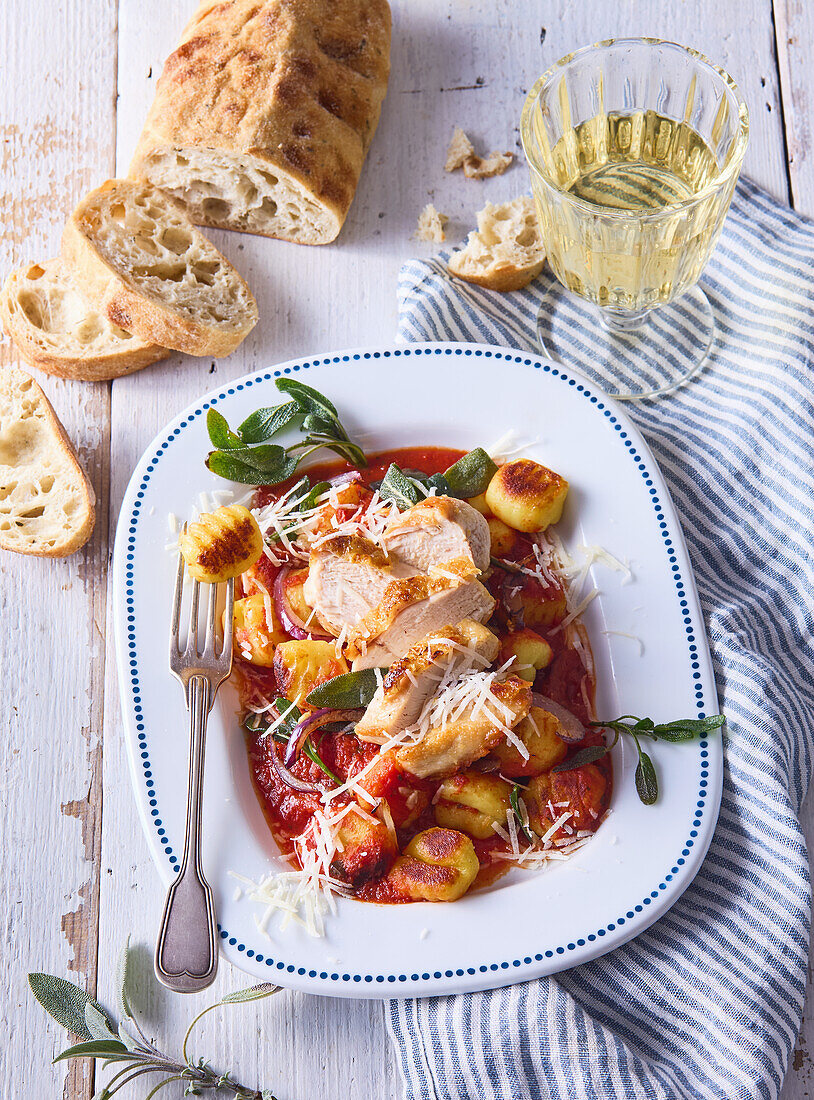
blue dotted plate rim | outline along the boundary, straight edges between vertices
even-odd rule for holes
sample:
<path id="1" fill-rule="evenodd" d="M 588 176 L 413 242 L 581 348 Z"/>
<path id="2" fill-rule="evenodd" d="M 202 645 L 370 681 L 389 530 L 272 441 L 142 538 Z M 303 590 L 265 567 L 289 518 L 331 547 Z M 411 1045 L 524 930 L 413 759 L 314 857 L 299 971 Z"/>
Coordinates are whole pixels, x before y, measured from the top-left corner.
<path id="1" fill-rule="evenodd" d="M 124 591 L 124 601 L 114 601 L 117 639 L 126 634 L 126 657 L 117 646 L 124 718 L 138 745 L 128 740 L 134 786 L 144 785 L 148 816 L 142 818 L 152 852 L 161 851 L 172 878 L 181 866 L 168 838 L 159 811 L 145 731 L 135 629 L 134 558 L 139 519 L 151 475 L 180 433 L 214 406 L 241 391 L 312 367 L 420 355 L 491 358 L 538 369 L 574 389 L 602 413 L 618 434 L 647 487 L 678 597 L 689 654 L 698 718 L 707 714 L 701 662 L 706 663 L 709 681 L 714 684 L 705 633 L 694 624 L 693 609 L 699 606 L 679 523 L 669 526 L 667 515 L 676 516 L 665 485 L 660 492 L 655 482 L 662 479 L 654 459 L 641 435 L 614 401 L 593 391 L 587 379 L 534 354 L 488 345 L 436 342 L 336 352 L 294 360 L 235 380 L 223 390 L 214 390 L 190 406 L 152 441 L 138 464 L 125 494 L 117 528 L 114 556 L 116 591 Z M 417 996 L 451 992 L 447 985 L 439 990 L 438 983 L 455 979 L 456 992 L 490 988 L 547 974 L 590 960 L 622 944 L 645 930 L 677 900 L 696 875 L 712 837 L 720 804 L 723 768 L 711 757 L 708 741 L 698 741 L 700 764 L 697 799 L 688 836 L 669 870 L 652 890 L 613 921 L 580 938 L 533 955 L 450 970 L 407 974 L 330 972 L 291 965 L 241 941 L 218 923 L 222 951 L 237 967 L 307 991 L 336 996 Z M 688 576 L 684 579 L 678 559 L 680 551 L 688 563 Z"/>

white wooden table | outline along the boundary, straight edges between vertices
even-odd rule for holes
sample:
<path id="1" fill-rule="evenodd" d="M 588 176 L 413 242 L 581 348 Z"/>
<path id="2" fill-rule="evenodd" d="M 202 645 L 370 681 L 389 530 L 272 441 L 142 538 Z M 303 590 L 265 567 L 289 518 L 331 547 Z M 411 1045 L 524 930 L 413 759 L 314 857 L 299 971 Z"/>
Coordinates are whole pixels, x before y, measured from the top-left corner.
<path id="1" fill-rule="evenodd" d="M 545 67 L 574 48 L 614 34 L 655 35 L 693 44 L 726 67 L 740 83 L 752 111 L 752 134 L 744 171 L 782 200 L 814 215 L 814 157 L 810 130 L 814 109 L 814 78 L 808 57 L 814 37 L 814 6 L 807 0 L 620 0 L 612 4 L 574 4 L 566 0 L 395 0 L 392 71 L 387 101 L 354 204 L 338 244 L 317 250 L 241 235 L 213 234 L 257 293 L 262 323 L 236 354 L 218 363 L 179 356 L 114 384 L 42 382 L 89 468 L 98 498 L 97 530 L 83 553 L 53 562 L 5 555 L 0 559 L 0 773 L 5 806 L 0 823 L 0 1017 L 0 1088 L 3 1096 L 62 1096 L 89 1100 L 94 1088 L 88 1064 L 49 1065 L 64 1038 L 27 993 L 26 972 L 40 970 L 71 977 L 112 1005 L 116 955 L 129 932 L 147 975 L 163 894 L 136 816 L 123 745 L 110 626 L 108 563 L 120 499 L 135 462 L 157 429 L 195 397 L 230 378 L 293 356 L 392 338 L 396 320 L 396 278 L 402 260 L 431 250 L 411 240 L 418 211 L 429 200 L 451 216 L 449 239 L 461 238 L 484 200 L 510 198 L 528 187 L 523 160 L 503 177 L 482 184 L 443 173 L 444 150 L 454 125 L 461 125 L 488 149 L 518 147 L 517 125 L 525 91 Z M 1 270 L 56 254 L 65 216 L 83 192 L 126 167 L 162 65 L 194 5 L 194 0 L 6 0 L 0 7 L 0 101 L 3 105 Z M 245 1080 L 271 1087 L 282 1100 L 396 1098 L 401 1092 L 379 1002 L 352 1002 L 285 994 L 258 1005 L 232 1007 L 207 1017 L 195 1047 Z M 214 990 L 189 1000 L 167 994 L 145 976 L 138 998 L 151 1030 L 174 1049 L 194 1011 L 247 980 L 224 964 Z M 785 1085 L 784 1100 L 807 1098 L 814 1074 L 808 1053 L 814 1025 L 805 1022 Z M 14 349 L 3 341 L 0 362 L 15 362 Z M 805 826 L 814 834 L 810 805 Z"/>

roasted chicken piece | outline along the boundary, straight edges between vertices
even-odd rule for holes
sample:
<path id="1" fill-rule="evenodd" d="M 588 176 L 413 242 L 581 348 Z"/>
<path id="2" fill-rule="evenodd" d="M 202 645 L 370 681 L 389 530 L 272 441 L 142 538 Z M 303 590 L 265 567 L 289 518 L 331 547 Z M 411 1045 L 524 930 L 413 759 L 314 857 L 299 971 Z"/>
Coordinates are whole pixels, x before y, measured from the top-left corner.
<path id="1" fill-rule="evenodd" d="M 468 559 L 457 559 L 433 568 L 433 576 L 422 575 L 396 581 L 387 586 L 382 599 L 357 625 L 348 635 L 347 655 L 353 662 L 353 670 L 386 666 L 406 653 L 413 644 L 448 624 L 467 618 L 480 622 L 488 621 L 496 603 L 486 588 L 476 578 L 480 570 Z"/>
<path id="2" fill-rule="evenodd" d="M 485 668 L 496 658 L 499 646 L 498 639 L 484 626 L 470 619 L 464 619 L 454 627 L 446 626 L 411 646 L 407 653 L 392 665 L 354 732 L 361 740 L 381 744 L 402 732 L 417 721 L 424 705 L 433 694 L 444 674 L 469 668 Z"/>
<path id="3" fill-rule="evenodd" d="M 413 571 L 408 567 L 391 564 L 383 551 L 372 542 L 360 536 L 337 535 L 310 552 L 308 576 L 303 588 L 304 600 L 314 609 L 319 620 L 326 629 L 335 636 L 339 636 L 345 627 L 350 628 L 381 602 L 387 588 L 393 580 L 409 576 Z"/>
<path id="4" fill-rule="evenodd" d="M 443 496 L 427 498 L 391 520 L 385 533 L 384 542 L 388 556 L 409 566 L 419 573 L 429 573 L 432 567 L 457 558 L 469 558 L 480 572 L 488 569 L 490 554 L 490 540 L 488 524 L 482 515 L 466 501 Z"/>
<path id="5" fill-rule="evenodd" d="M 452 720 L 429 728 L 417 743 L 404 745 L 394 750 L 395 759 L 405 771 L 419 778 L 444 778 L 454 774 L 494 749 L 505 738 L 505 727 L 512 729 L 527 716 L 532 700 L 532 685 L 518 677 L 510 677 L 504 681 L 492 682 L 491 693 L 497 702 L 490 705 L 480 700 L 467 704 L 459 715 Z"/>

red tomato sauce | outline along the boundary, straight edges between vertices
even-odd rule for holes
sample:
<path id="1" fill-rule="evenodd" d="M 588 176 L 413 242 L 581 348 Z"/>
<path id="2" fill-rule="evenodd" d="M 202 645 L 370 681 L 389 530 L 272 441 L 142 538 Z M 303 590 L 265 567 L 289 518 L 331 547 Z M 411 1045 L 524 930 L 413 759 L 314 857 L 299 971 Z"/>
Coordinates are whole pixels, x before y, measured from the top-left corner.
<path id="1" fill-rule="evenodd" d="M 594 682 L 577 650 L 568 645 L 566 631 L 558 628 L 566 614 L 564 592 L 559 582 L 546 583 L 511 568 L 512 562 L 534 569 L 536 564 L 530 539 L 518 533 L 510 550 L 502 555 L 509 568 L 494 567 L 484 581 L 498 602 L 489 626 L 502 641 L 514 630 L 523 629 L 528 606 L 535 608 L 543 601 L 549 609 L 550 621 L 535 624 L 532 628 L 552 646 L 552 660 L 535 678 L 533 690 L 567 707 L 587 728 L 585 740 L 568 748 L 568 758 L 584 747 L 603 743 L 602 731 L 587 727 L 592 709 Z M 272 752 L 281 760 L 285 748 L 270 737 L 248 732 L 247 745 L 254 786 L 270 828 L 282 851 L 296 864 L 293 842 L 308 826 L 313 813 L 322 806 L 319 793 L 297 793 L 281 781 L 269 759 Z M 374 799 L 387 798 L 402 852 L 412 836 L 435 825 L 432 798 L 441 780 L 421 781 L 402 772 L 391 759 L 383 757 L 380 765 L 365 777 L 365 787 Z M 446 470 L 464 454 L 461 450 L 439 447 L 413 447 L 383 451 L 368 456 L 368 466 L 359 472 L 366 487 L 382 479 L 391 463 L 428 475 Z M 312 739 L 313 747 L 327 768 L 343 781 L 362 770 L 378 754 L 378 746 L 361 742 L 353 733 L 317 732 Z M 258 667 L 238 658 L 235 663 L 241 680 L 244 707 L 270 702 L 279 694 L 273 668 Z M 508 844 L 497 835 L 490 839 L 473 841 L 481 867 L 474 887 L 488 885 L 511 868 L 512 863 L 492 859 L 495 852 L 507 852 Z M 364 901 L 399 903 L 411 900 L 395 892 L 385 877 L 357 887 L 356 896 Z M 298 778 L 326 791 L 335 784 L 317 764 L 302 753 L 290 769 Z M 313 485 L 356 469 L 339 459 L 308 467 L 305 471 Z M 607 788 L 593 829 L 597 828 L 610 800 L 613 779 L 609 755 L 594 764 L 606 779 Z M 281 496 L 300 479 L 301 473 L 282 485 L 259 488 L 256 501 L 260 507 Z M 255 568 L 263 587 L 271 593 L 278 570 L 264 555 Z M 418 792 L 424 803 L 417 814 L 410 810 L 412 792 Z M 332 805 L 337 809 L 351 799 L 343 794 Z"/>

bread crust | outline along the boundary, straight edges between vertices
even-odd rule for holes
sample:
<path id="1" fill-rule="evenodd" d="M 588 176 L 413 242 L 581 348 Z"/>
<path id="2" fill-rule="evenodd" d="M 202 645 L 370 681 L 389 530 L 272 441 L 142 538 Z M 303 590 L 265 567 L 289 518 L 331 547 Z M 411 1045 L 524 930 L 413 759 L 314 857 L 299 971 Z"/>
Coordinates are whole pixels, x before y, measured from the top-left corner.
<path id="1" fill-rule="evenodd" d="M 167 60 L 129 171 L 133 178 L 151 178 L 151 164 L 163 151 L 206 150 L 246 160 L 254 167 L 297 184 L 320 209 L 324 223 L 316 239 L 307 239 L 302 231 L 246 230 L 302 243 L 328 243 L 338 235 L 353 198 L 368 148 L 376 128 L 389 77 L 391 15 L 387 0 L 204 0 L 184 31 L 179 46 Z M 193 215 L 199 224 L 242 229 L 225 217 L 196 210 Z"/>
<path id="2" fill-rule="evenodd" d="M 18 269 L 7 277 L 0 295 L 0 318 L 4 331 L 14 342 L 21 356 L 27 364 L 53 376 L 82 381 L 105 381 L 130 374 L 167 357 L 170 353 L 166 348 L 143 342 L 135 336 L 129 346 L 122 340 L 122 348 L 114 351 L 94 351 L 90 349 L 76 354 L 55 347 L 49 348 L 40 331 L 21 307 L 19 296 L 24 289 L 27 273 L 35 265 L 46 274 L 61 262 L 52 260 Z"/>
<path id="3" fill-rule="evenodd" d="M 475 285 L 488 289 L 504 292 L 522 289 L 541 273 L 545 263 L 544 259 L 525 267 L 518 267 L 509 263 L 496 267 L 488 274 L 479 274 L 462 270 L 454 265 L 452 256 L 449 263 L 449 268 L 456 277 Z"/>
<path id="4" fill-rule="evenodd" d="M 68 220 L 63 233 L 61 249 L 62 260 L 90 304 L 117 326 L 136 335 L 146 342 L 193 355 L 220 357 L 230 354 L 242 341 L 256 322 L 256 304 L 245 282 L 228 261 L 189 221 L 181 203 L 144 183 L 113 179 L 108 181 L 82 199 Z M 197 235 L 243 286 L 255 308 L 254 321 L 247 327 L 229 327 L 213 322 L 196 321 L 143 294 L 101 255 L 91 236 L 95 205 L 108 192 L 116 192 L 125 198 L 144 187 L 148 189 L 176 212 L 189 227 L 190 233 Z"/>
<path id="5" fill-rule="evenodd" d="M 95 523 L 95 491 L 79 461 L 77 453 L 55 411 L 41 388 L 32 377 L 20 369 L 12 367 L 6 369 L 9 384 L 17 387 L 30 384 L 45 415 L 46 422 L 54 435 L 55 443 L 73 472 L 82 500 L 82 521 L 69 537 L 52 547 L 45 548 L 19 545 L 0 533 L 0 549 L 32 556 L 55 558 L 69 556 L 85 545 L 91 536 Z"/>

